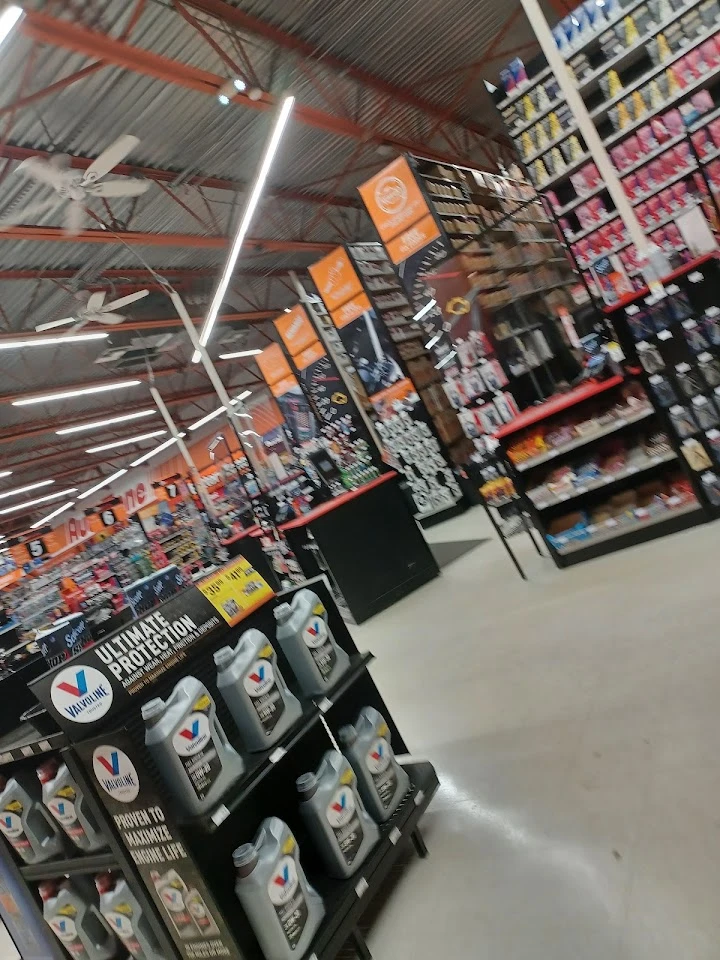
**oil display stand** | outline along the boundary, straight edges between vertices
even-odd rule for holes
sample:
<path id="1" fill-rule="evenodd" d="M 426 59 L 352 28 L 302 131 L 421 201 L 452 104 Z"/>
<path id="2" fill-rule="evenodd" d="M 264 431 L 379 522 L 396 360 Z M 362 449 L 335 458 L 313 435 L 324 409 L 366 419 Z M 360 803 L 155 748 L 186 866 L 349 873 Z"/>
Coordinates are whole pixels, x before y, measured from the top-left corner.
<path id="1" fill-rule="evenodd" d="M 66 738 L 72 745 L 66 752 L 69 766 L 92 798 L 112 842 L 109 854 L 21 869 L 28 878 L 65 873 L 82 859 L 85 872 L 119 866 L 162 929 L 162 943 L 168 957 L 196 960 L 223 956 L 232 960 L 261 960 L 262 953 L 233 889 L 236 880 L 231 851 L 253 839 L 263 818 L 281 817 L 295 833 L 307 878 L 323 897 L 326 914 L 305 960 L 331 960 L 348 940 L 362 958 L 371 956 L 356 925 L 405 845 L 411 842 L 422 857 L 426 854 L 418 823 L 440 784 L 430 762 L 406 762 L 411 788 L 391 819 L 380 827 L 380 841 L 351 878 L 341 881 L 328 878 L 299 814 L 295 778 L 317 768 L 324 753 L 335 746 L 334 737 L 343 724 L 353 723 L 363 706 L 376 707 L 387 721 L 398 756 L 408 750 L 369 672 L 372 655 L 359 653 L 323 578 L 307 584 L 325 604 L 333 637 L 350 656 L 350 666 L 324 697 L 303 700 L 303 714 L 272 750 L 248 755 L 217 687 L 213 653 L 222 646 L 236 643 L 242 632 L 253 627 L 275 640 L 274 606 L 291 598 L 295 590 L 267 599 L 240 621 L 229 602 L 230 593 L 212 595 L 193 586 L 138 621 L 36 681 L 33 691 L 63 732 L 46 740 L 49 750 Z M 245 761 L 245 771 L 205 815 L 190 817 L 182 813 L 146 747 L 141 705 L 158 696 L 167 699 L 179 678 L 193 675 L 205 685 L 216 703 L 218 720 Z M 196 923 L 172 922 L 168 906 L 179 895 L 193 900 Z M 279 667 L 296 696 L 300 692 L 281 649 L 276 646 Z"/>

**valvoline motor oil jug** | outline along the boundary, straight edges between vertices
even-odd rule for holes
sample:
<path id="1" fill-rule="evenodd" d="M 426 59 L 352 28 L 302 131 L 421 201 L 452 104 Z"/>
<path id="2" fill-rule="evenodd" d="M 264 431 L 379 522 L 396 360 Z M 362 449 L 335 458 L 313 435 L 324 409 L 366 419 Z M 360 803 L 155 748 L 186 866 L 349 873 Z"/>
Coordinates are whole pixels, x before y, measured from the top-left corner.
<path id="1" fill-rule="evenodd" d="M 349 666 L 349 656 L 336 642 L 329 628 L 327 611 L 319 597 L 309 589 L 302 589 L 294 595 L 290 604 L 282 603 L 275 608 L 274 613 L 277 623 L 276 637 L 292 668 L 304 693 L 309 696 L 322 695 L 336 683 Z"/>
<path id="2" fill-rule="evenodd" d="M 342 727 L 337 734 L 345 755 L 356 773 L 358 789 L 368 811 L 376 821 L 382 823 L 390 818 L 409 789 L 410 783 L 407 773 L 397 762 L 390 743 L 391 735 L 384 718 L 375 708 L 368 706 L 361 711 L 355 724 Z"/>
<path id="3" fill-rule="evenodd" d="M 119 945 L 92 900 L 92 891 L 79 881 L 64 880 L 59 886 L 55 880 L 47 880 L 39 884 L 39 891 L 43 904 L 43 917 L 70 956 L 79 960 L 109 960 L 117 955 Z"/>
<path id="4" fill-rule="evenodd" d="M 63 842 L 60 830 L 41 801 L 39 784 L 32 774 L 19 772 L 9 779 L 0 776 L 0 829 L 9 843 L 27 864 L 41 863 L 63 853 Z"/>
<path id="5" fill-rule="evenodd" d="M 254 842 L 245 844 L 233 851 L 233 861 L 237 871 L 236 892 L 267 960 L 288 960 L 293 957 L 304 957 L 324 916 L 322 899 L 308 882 L 300 861 L 298 845 L 289 827 L 280 819 L 273 817 L 263 821 Z"/>
<path id="6" fill-rule="evenodd" d="M 141 713 L 146 725 L 145 742 L 157 764 L 168 789 L 190 815 L 200 815 L 214 807 L 232 783 L 242 775 L 244 767 L 242 759 L 233 748 L 216 716 L 215 704 L 204 685 L 195 677 L 185 677 L 178 682 L 167 701 L 156 698 L 143 705 Z"/>
<path id="7" fill-rule="evenodd" d="M 359 868 L 379 839 L 379 831 L 377 825 L 367 813 L 357 789 L 357 781 L 351 765 L 338 751 L 327 751 L 316 773 L 306 773 L 297 780 L 296 785 L 301 797 L 300 811 L 330 875 L 337 878 L 348 878 Z"/>
<path id="8" fill-rule="evenodd" d="M 100 911 L 107 924 L 120 940 L 123 946 L 135 960 L 165 960 L 149 921 L 141 906 L 129 888 L 123 876 L 110 872 L 99 874 L 95 879 L 95 885 L 100 897 Z"/>
<path id="9" fill-rule="evenodd" d="M 86 804 L 84 797 L 64 763 L 60 764 L 54 757 L 45 761 L 37 770 L 38 778 L 42 786 L 42 798 L 45 806 L 73 843 L 82 851 L 95 851 L 107 846 L 107 842 Z"/>
<path id="10" fill-rule="evenodd" d="M 265 634 L 254 628 L 244 632 L 234 650 L 228 645 L 215 652 L 214 660 L 218 669 L 217 686 L 230 711 L 249 751 L 264 751 L 281 739 L 302 714 L 301 704 L 288 688 L 278 667 L 276 653 Z"/>

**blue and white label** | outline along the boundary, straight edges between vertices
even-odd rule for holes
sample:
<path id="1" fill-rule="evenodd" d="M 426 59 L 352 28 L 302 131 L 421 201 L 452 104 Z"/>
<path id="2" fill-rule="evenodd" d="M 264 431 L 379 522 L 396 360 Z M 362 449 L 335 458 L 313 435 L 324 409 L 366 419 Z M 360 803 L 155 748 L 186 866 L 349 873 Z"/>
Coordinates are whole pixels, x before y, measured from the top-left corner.
<path id="1" fill-rule="evenodd" d="M 96 668 L 87 666 L 79 667 L 75 666 L 64 669 L 54 678 L 51 688 L 51 700 L 57 711 L 66 719 L 76 723 L 91 723 L 103 717 L 109 710 L 113 701 L 113 690 L 109 680 Z"/>
<path id="2" fill-rule="evenodd" d="M 111 745 L 101 745 L 94 750 L 93 757 L 93 772 L 101 788 L 114 799 L 122 803 L 130 803 L 137 797 L 140 788 L 138 774 L 129 757 L 122 751 Z"/>

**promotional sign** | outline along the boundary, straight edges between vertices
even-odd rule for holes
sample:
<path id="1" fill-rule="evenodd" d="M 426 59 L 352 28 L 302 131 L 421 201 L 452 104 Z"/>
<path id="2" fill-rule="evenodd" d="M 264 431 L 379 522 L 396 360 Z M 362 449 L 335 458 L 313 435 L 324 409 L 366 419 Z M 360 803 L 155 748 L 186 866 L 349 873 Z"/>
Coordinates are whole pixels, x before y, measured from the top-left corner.
<path id="1" fill-rule="evenodd" d="M 42 655 L 50 668 L 55 667 L 74 656 L 93 642 L 85 617 L 81 614 L 74 614 L 55 624 L 53 628 L 45 633 L 39 634 L 36 638 Z"/>
<path id="2" fill-rule="evenodd" d="M 180 956 L 186 960 L 208 960 L 212 958 L 243 959 L 196 864 L 187 851 L 182 838 L 168 816 L 151 777 L 143 772 L 142 758 L 132 740 L 123 732 L 114 732 L 82 743 L 77 749 L 87 771 L 94 777 L 98 795 L 113 821 L 123 845 L 132 859 Z"/>
<path id="3" fill-rule="evenodd" d="M 61 667 L 39 678 L 31 684 L 34 694 L 62 728 L 75 740 L 84 735 L 85 725 L 105 726 L 126 707 L 133 697 L 140 693 L 144 696 L 157 679 L 182 664 L 192 649 L 218 631 L 235 625 L 273 596 L 273 590 L 241 555 L 207 578 L 79 654 L 67 667 Z"/>
<path id="4" fill-rule="evenodd" d="M 419 222 L 430 215 L 430 209 L 419 187 L 414 173 L 404 157 L 399 157 L 380 172 L 358 188 L 369 215 L 387 248 L 390 242 L 403 235 Z"/>
<path id="5" fill-rule="evenodd" d="M 362 293 L 363 289 L 360 279 L 345 249 L 341 245 L 317 263 L 309 267 L 310 274 L 324 302 L 327 309 L 330 313 L 340 307 L 354 296 Z"/>
<path id="6" fill-rule="evenodd" d="M 271 386 L 288 377 L 292 376 L 292 372 L 289 366 L 281 348 L 278 344 L 272 344 L 263 350 L 262 353 L 255 358 L 259 368 L 267 384 Z"/>

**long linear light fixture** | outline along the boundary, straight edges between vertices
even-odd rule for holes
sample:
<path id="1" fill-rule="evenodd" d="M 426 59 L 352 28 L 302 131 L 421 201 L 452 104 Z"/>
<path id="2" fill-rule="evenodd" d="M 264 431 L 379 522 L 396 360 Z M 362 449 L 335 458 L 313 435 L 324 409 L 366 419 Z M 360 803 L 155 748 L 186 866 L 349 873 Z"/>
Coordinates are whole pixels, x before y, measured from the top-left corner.
<path id="1" fill-rule="evenodd" d="M 4 508 L 0 510 L 0 515 L 4 515 L 31 507 L 41 503 L 56 499 L 60 497 L 69 495 L 77 491 L 78 487 L 73 487 L 60 491 L 19 504 Z"/>
<path id="2" fill-rule="evenodd" d="M 140 380 L 134 379 L 105 385 L 101 385 L 93 387 L 79 388 L 47 395 L 41 395 L 12 401 L 12 406 L 21 406 L 38 403 L 43 403 L 58 400 L 62 400 L 92 394 L 122 389 L 141 384 Z"/>
<path id="3" fill-rule="evenodd" d="M 75 501 L 72 500 L 53 511 L 45 517 L 35 523 L 31 524 L 30 528 L 35 529 L 43 526 L 53 519 L 69 509 L 74 505 Z"/>
<path id="4" fill-rule="evenodd" d="M 254 185 L 246 203 L 244 212 L 233 241 L 231 249 L 199 338 L 200 344 L 206 347 L 217 318 L 218 313 L 236 265 L 242 246 L 261 197 L 266 181 L 295 101 L 294 96 L 287 96 L 283 100 L 262 160 Z M 201 358 L 200 351 L 194 351 L 191 362 L 198 362 Z"/>
<path id="5" fill-rule="evenodd" d="M 46 479 L 48 480 L 39 481 L 9 490 L 4 491 L 0 493 L 0 499 L 4 499 L 13 496 L 46 486 L 54 483 L 54 479 Z"/>
<path id="6" fill-rule="evenodd" d="M 130 464 L 131 467 L 135 467 L 145 462 L 177 442 L 177 438 L 171 437 L 152 450 L 144 454 Z M 183 432 L 179 434 L 179 438 L 183 438 L 187 435 Z"/>
<path id="7" fill-rule="evenodd" d="M 11 475 L 14 472 L 11 470 L 2 470 L 4 471 L 0 471 L 0 478 L 3 478 Z"/>
<path id="8" fill-rule="evenodd" d="M 188 430 L 193 431 L 200 428 L 225 411 L 225 407 L 221 406 L 215 410 L 205 415 L 201 418 L 188 426 Z"/>
<path id="9" fill-rule="evenodd" d="M 110 335 L 106 332 L 98 332 L 71 336 L 54 336 L 20 340 L 0 341 L 0 350 L 8 350 L 32 347 L 45 346 L 53 346 L 70 343 L 93 340 L 104 339 Z"/>
<path id="10" fill-rule="evenodd" d="M 262 349 L 251 349 L 249 350 L 244 350 L 222 354 L 218 355 L 220 359 L 231 359 L 255 356 L 262 353 Z"/>
<path id="11" fill-rule="evenodd" d="M 0 16 L 0 45 L 6 39 L 23 14 L 23 9 L 16 5 L 9 5 Z"/>
<path id="12" fill-rule="evenodd" d="M 65 435 L 87 430 L 90 430 L 119 423 L 142 418 L 157 414 L 157 410 L 153 408 L 115 417 L 105 419 L 61 429 L 55 432 L 59 435 Z"/>
<path id="13" fill-rule="evenodd" d="M 150 432 L 122 440 L 108 443 L 92 447 L 87 449 L 85 453 L 97 453 L 113 449 L 138 443 L 144 440 L 163 435 L 167 433 L 167 429 L 159 429 Z"/>
<path id="14" fill-rule="evenodd" d="M 80 500 L 84 499 L 93 493 L 101 489 L 128 472 L 127 469 L 124 468 L 117 471 L 113 474 L 105 478 L 94 486 L 80 494 L 77 499 Z"/>

